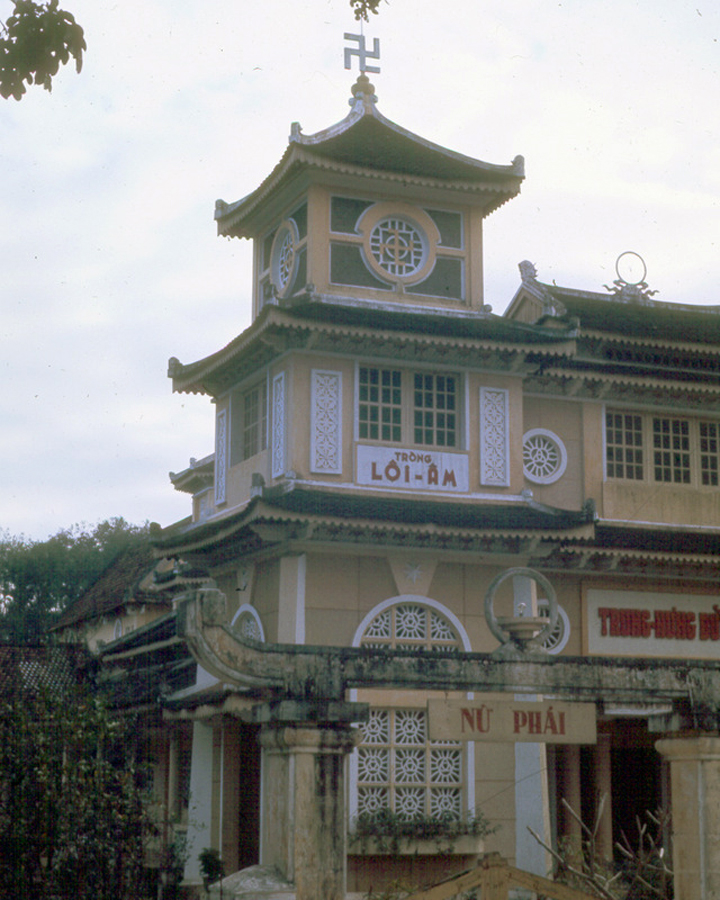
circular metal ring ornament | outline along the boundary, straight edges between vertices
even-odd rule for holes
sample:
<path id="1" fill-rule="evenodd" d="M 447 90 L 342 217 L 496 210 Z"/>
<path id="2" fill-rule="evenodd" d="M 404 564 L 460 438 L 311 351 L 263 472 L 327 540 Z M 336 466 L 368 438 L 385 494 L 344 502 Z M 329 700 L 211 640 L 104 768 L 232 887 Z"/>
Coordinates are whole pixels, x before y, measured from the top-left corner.
<path id="1" fill-rule="evenodd" d="M 647 267 L 642 257 L 637 253 L 633 251 L 625 251 L 618 256 L 615 266 L 617 276 L 620 281 L 630 286 L 637 286 L 645 282 L 647 274 Z M 620 270 L 623 259 L 626 265 L 623 266 L 632 278 L 632 271 L 639 260 L 641 268 L 642 275 L 634 280 L 624 277 Z"/>
<path id="2" fill-rule="evenodd" d="M 558 618 L 558 607 L 556 594 L 551 584 L 541 573 L 526 567 L 514 567 L 503 572 L 494 578 L 487 590 L 484 600 L 484 613 L 489 628 L 493 635 L 503 644 L 509 643 L 512 639 L 511 635 L 502 630 L 494 613 L 493 602 L 496 593 L 501 584 L 509 578 L 521 576 L 534 580 L 545 593 L 548 604 L 549 615 L 544 626 L 528 643 L 539 647 L 549 637 L 556 625 Z"/>

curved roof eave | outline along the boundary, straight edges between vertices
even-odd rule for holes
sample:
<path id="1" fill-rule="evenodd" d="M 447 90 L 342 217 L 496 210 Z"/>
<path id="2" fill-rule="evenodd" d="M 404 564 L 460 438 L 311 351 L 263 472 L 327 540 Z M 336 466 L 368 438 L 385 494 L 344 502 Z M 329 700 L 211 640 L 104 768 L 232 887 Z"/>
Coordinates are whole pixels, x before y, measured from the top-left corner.
<path id="1" fill-rule="evenodd" d="M 309 484 L 299 482 L 289 485 L 284 483 L 265 489 L 242 507 L 227 515 L 179 529 L 172 526 L 153 539 L 156 550 L 168 556 L 201 550 L 228 540 L 239 532 L 265 524 L 305 525 L 309 523 L 335 525 L 341 529 L 352 528 L 380 529 L 401 532 L 409 530 L 441 535 L 485 534 L 511 538 L 541 538 L 547 540 L 559 540 L 573 537 L 591 538 L 595 528 L 596 512 L 592 501 L 579 510 L 558 509 L 529 500 L 521 504 L 501 502 L 481 505 L 459 501 L 397 496 L 377 497 L 360 497 L 350 494 L 335 495 Z"/>
<path id="2" fill-rule="evenodd" d="M 372 99 L 360 97 L 355 100 L 349 115 L 335 125 L 311 135 L 303 135 L 299 123 L 293 123 L 288 146 L 274 169 L 252 193 L 233 203 L 217 200 L 215 214 L 219 234 L 243 237 L 253 236 L 242 224 L 269 194 L 300 165 L 314 166 L 367 176 L 371 175 L 409 179 L 425 184 L 461 190 L 479 190 L 498 195 L 494 201 L 486 205 L 486 215 L 517 194 L 524 176 L 524 158 L 518 154 L 510 164 L 493 164 L 450 150 L 413 133 L 383 116 L 377 109 Z"/>
<path id="3" fill-rule="evenodd" d="M 422 137 L 404 128 L 381 114 L 374 103 L 356 101 L 347 117 L 329 128 L 310 135 L 304 135 L 299 124 L 293 123 L 289 142 L 313 149 L 322 147 L 324 157 L 341 158 L 343 149 L 352 144 L 344 137 L 354 130 L 363 129 L 374 136 L 385 133 L 386 139 L 400 142 L 404 146 L 426 151 L 457 170 L 459 179 L 498 176 L 502 178 L 513 177 L 521 180 L 524 176 L 524 158 L 518 154 L 510 164 L 493 164 L 451 150 Z"/>
<path id="4" fill-rule="evenodd" d="M 480 347 L 507 352 L 569 356 L 574 352 L 576 334 L 571 330 L 553 332 L 523 323 L 509 323 L 500 316 L 435 317 L 437 326 L 428 333 L 426 324 L 434 319 L 425 314 L 425 330 L 419 328 L 415 317 L 402 311 L 356 310 L 337 307 L 333 318 L 325 310 L 323 318 L 315 318 L 310 310 L 299 308 L 290 311 L 269 304 L 251 325 L 222 349 L 196 362 L 183 364 L 175 358 L 169 360 L 168 375 L 172 380 L 174 393 L 213 394 L 205 382 L 252 348 L 265 332 L 276 330 L 290 330 L 341 335 L 356 334 L 368 337 L 377 336 L 416 342 L 425 346 L 450 344 L 456 347 Z M 364 314 L 364 322 L 357 317 Z"/>

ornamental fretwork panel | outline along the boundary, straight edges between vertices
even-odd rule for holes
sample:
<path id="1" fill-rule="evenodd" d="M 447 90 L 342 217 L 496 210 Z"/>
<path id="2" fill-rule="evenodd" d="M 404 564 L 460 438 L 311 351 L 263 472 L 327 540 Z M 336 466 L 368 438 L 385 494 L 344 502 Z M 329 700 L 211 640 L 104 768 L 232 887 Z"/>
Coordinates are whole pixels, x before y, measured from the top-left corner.
<path id="1" fill-rule="evenodd" d="M 489 486 L 510 486 L 509 468 L 509 434 L 508 411 L 508 390 L 482 387 L 480 391 L 480 478 L 481 484 Z"/>
<path id="2" fill-rule="evenodd" d="M 461 745 L 453 741 L 438 742 L 429 740 L 426 709 L 422 708 L 382 708 L 371 710 L 369 720 L 362 726 L 362 740 L 357 757 L 357 814 L 371 814 L 385 808 L 410 818 L 448 814 L 459 817 L 463 812 L 465 775 Z M 365 630 L 360 645 L 380 648 L 444 650 L 463 646 L 450 621 L 435 608 L 414 602 L 401 602 L 388 607 L 372 619 Z"/>
<path id="3" fill-rule="evenodd" d="M 311 471 L 319 473 L 342 474 L 342 409 L 341 405 L 342 377 L 341 372 L 313 370 L 312 375 L 311 465 Z"/>

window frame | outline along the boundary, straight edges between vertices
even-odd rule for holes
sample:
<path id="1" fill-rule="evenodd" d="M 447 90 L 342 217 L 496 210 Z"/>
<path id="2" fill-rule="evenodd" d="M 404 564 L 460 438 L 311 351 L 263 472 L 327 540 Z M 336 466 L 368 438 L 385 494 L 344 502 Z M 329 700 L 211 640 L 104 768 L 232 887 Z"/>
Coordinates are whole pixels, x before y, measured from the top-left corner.
<path id="1" fill-rule="evenodd" d="M 396 645 L 426 647 L 433 642 L 432 633 L 433 612 L 439 615 L 454 633 L 452 644 L 469 653 L 472 647 L 467 631 L 457 616 L 443 604 L 427 596 L 415 594 L 403 594 L 381 601 L 367 613 L 356 629 L 352 642 L 353 647 L 371 644 L 380 641 L 390 648 Z M 373 623 L 389 611 L 391 624 L 395 622 L 395 609 L 409 605 L 423 607 L 430 632 L 424 636 L 393 635 L 385 638 L 367 633 Z M 461 816 L 475 809 L 475 742 L 467 741 L 460 749 L 461 757 L 460 794 Z M 427 711 L 427 692 L 414 692 L 403 699 L 398 696 L 396 704 L 379 699 L 371 701 L 371 710 L 418 711 Z M 356 747 L 350 758 L 349 781 L 349 820 L 351 824 L 359 812 L 359 753 L 360 747 Z M 426 765 L 429 765 L 429 753 L 431 749 L 449 749 L 455 745 L 441 741 L 435 742 L 428 739 L 426 743 L 427 748 Z M 450 641 L 441 637 L 439 651 L 450 645 Z M 351 689 L 350 700 L 358 700 L 358 689 Z M 437 787 L 446 786 L 438 782 Z M 430 794 L 425 800 L 427 806 Z M 468 698 L 474 696 L 469 692 Z"/>
<path id="2" fill-rule="evenodd" d="M 648 486 L 662 486 L 691 489 L 720 488 L 720 420 L 707 417 L 678 414 L 673 411 L 643 411 L 605 406 L 603 414 L 603 460 L 605 481 Z M 641 437 L 639 441 L 615 442 L 610 433 L 621 431 Z M 610 416 L 627 417 L 636 420 L 629 428 L 624 424 L 619 428 L 608 421 Z M 616 467 L 622 467 L 623 474 L 615 474 Z M 628 469 L 635 474 L 627 475 Z"/>
<path id="3" fill-rule="evenodd" d="M 467 380 L 463 373 L 453 368 L 400 366 L 387 363 L 357 361 L 355 368 L 354 428 L 354 438 L 357 443 L 371 445 L 422 448 L 429 451 L 454 453 L 464 451 L 466 444 L 465 426 L 467 399 L 466 394 Z M 366 415 L 361 415 L 363 406 L 372 402 L 364 394 L 363 390 L 365 386 L 361 379 L 364 370 L 399 375 L 399 387 L 393 384 L 387 385 L 387 390 L 400 392 L 400 402 L 384 402 L 381 395 L 379 401 L 379 418 L 373 421 Z M 416 406 L 417 389 L 416 383 L 417 378 L 432 379 L 433 406 Z M 418 427 L 425 431 L 430 429 L 436 438 L 441 431 L 453 430 L 453 443 L 434 443 L 417 442 L 416 437 Z M 441 379 L 455 379 L 454 398 L 454 408 L 450 411 L 438 404 L 438 399 L 447 394 Z M 377 424 L 379 430 L 377 438 L 368 434 L 364 429 Z M 452 426 L 448 427 L 441 419 L 449 413 L 455 418 Z M 384 436 L 383 426 L 391 429 L 391 436 Z M 422 415 L 424 421 L 418 426 L 417 415 Z M 390 414 L 387 420 L 383 421 L 383 410 Z M 399 409 L 399 416 L 391 415 Z M 379 388 L 382 393 L 383 387 L 380 383 Z"/>
<path id="4" fill-rule="evenodd" d="M 376 291 L 386 294 L 395 290 L 398 283 L 404 284 L 407 293 L 415 296 L 435 298 L 468 304 L 468 272 L 470 263 L 468 245 L 468 213 L 465 208 L 430 204 L 418 205 L 399 200 L 390 201 L 352 193 L 334 191 L 328 201 L 329 236 L 328 251 L 329 282 L 334 286 Z M 425 265 L 406 277 L 393 275 L 377 264 L 367 246 L 370 234 L 378 223 L 385 218 L 401 218 L 421 228 L 429 240 L 425 250 Z M 333 279 L 333 248 L 340 252 L 358 250 L 358 261 L 363 268 L 362 275 L 356 281 L 350 278 L 339 280 Z M 428 284 L 437 265 L 443 266 L 449 262 L 459 263 L 457 292 L 436 292 Z M 356 204 L 357 214 L 350 231 L 336 230 L 334 203 Z M 446 217 L 456 217 L 457 237 L 451 237 L 452 227 L 447 225 L 443 236 L 443 222 Z"/>
<path id="5" fill-rule="evenodd" d="M 266 375 L 259 379 L 234 388 L 229 395 L 230 418 L 229 455 L 229 467 L 237 466 L 267 450 L 269 442 L 269 398 L 268 379 Z M 256 393 L 258 398 L 254 421 L 248 424 L 247 417 L 248 402 Z M 257 428 L 257 433 L 253 439 L 254 447 L 253 452 L 248 452 L 248 433 L 251 428 Z"/>

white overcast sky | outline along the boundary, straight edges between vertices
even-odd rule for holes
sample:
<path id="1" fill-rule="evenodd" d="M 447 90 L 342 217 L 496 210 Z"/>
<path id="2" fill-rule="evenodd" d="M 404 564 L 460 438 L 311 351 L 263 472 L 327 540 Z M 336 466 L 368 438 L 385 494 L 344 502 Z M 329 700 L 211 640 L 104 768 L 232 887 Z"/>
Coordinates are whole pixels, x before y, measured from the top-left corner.
<path id="1" fill-rule="evenodd" d="M 233 201 L 248 194 L 282 155 L 293 120 L 310 134 L 344 118 L 355 73 L 343 68 L 343 32 L 359 30 L 345 0 L 118 0 L 60 0 L 85 28 L 88 47 L 83 71 L 62 70 L 51 94 L 32 86 L 21 103 L 0 100 L 1 228 L 0 529 L 40 540 L 65 527 L 121 515 L 133 523 L 156 520 L 164 526 L 190 513 L 189 497 L 174 492 L 167 476 L 212 451 L 214 414 L 209 399 L 173 395 L 166 371 L 169 356 L 188 363 L 219 349 L 250 323 L 251 246 L 215 236 L 214 199 Z M 383 115 L 432 141 L 492 163 L 508 163 L 519 153 L 527 160 L 523 194 L 491 216 L 485 226 L 486 302 L 502 314 L 519 283 L 518 262 L 530 258 L 544 281 L 596 291 L 613 282 L 615 259 L 625 249 L 641 253 L 658 300 L 720 305 L 720 4 L 711 0 L 389 0 L 364 31 L 381 40 L 381 74 L 372 76 Z M 10 13 L 10 0 L 0 0 L 0 18 Z"/>

